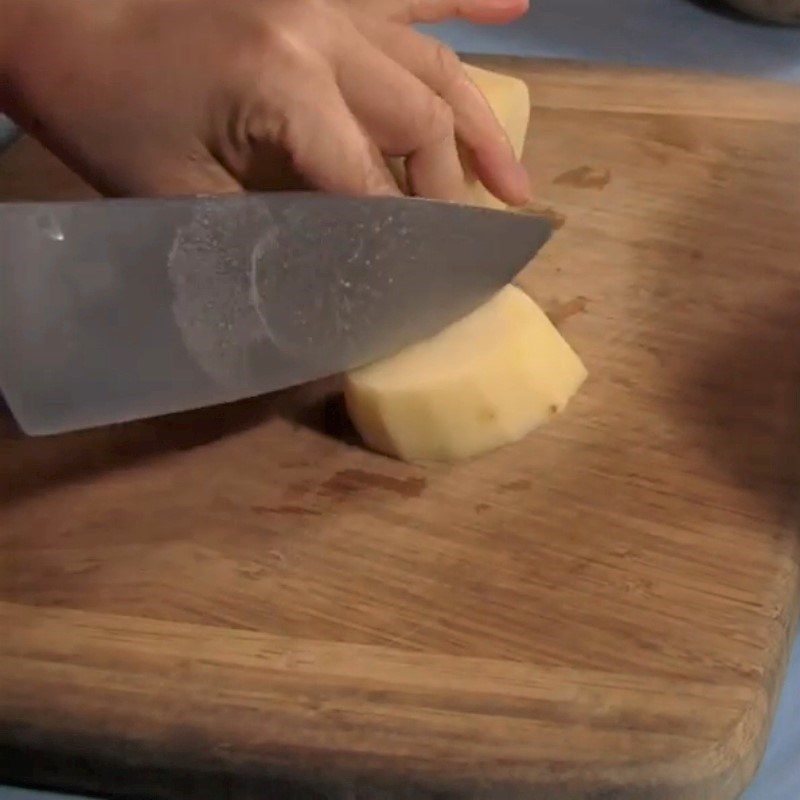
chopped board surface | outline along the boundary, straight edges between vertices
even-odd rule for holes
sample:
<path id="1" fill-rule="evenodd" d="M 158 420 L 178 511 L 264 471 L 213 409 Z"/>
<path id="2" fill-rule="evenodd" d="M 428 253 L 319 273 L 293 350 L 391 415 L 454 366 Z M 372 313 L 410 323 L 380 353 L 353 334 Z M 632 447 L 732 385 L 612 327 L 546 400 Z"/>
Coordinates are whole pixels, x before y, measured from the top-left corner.
<path id="1" fill-rule="evenodd" d="M 265 784 L 303 796 L 397 796 L 597 798 L 733 799 L 755 769 L 766 735 L 797 612 L 800 344 L 800 89 L 736 80 L 542 62 L 483 60 L 483 65 L 525 77 L 532 89 L 533 113 L 525 157 L 537 190 L 532 209 L 547 212 L 561 229 L 519 281 L 552 316 L 591 374 L 565 415 L 518 444 L 458 466 L 411 466 L 367 452 L 358 445 L 324 386 L 158 420 L 44 440 L 21 439 L 6 415 L 0 435 L 0 740 L 4 778 L 110 792 L 124 788 L 166 797 L 258 793 Z M 4 199 L 74 197 L 89 191 L 27 139 L 0 158 L 0 194 Z"/>

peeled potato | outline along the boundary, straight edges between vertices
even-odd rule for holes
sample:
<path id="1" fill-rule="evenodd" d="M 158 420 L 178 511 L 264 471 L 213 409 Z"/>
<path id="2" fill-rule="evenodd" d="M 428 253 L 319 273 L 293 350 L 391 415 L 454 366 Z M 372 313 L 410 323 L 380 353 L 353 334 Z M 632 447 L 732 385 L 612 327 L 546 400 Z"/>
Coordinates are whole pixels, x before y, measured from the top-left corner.
<path id="1" fill-rule="evenodd" d="M 345 397 L 349 414 L 365 442 L 374 449 L 407 460 L 454 460 L 469 457 L 519 439 L 563 409 L 588 374 L 582 363 L 538 306 L 522 290 L 509 285 L 483 306 L 430 339 L 407 348 L 392 357 L 349 373 L 345 383 Z"/>
<path id="2" fill-rule="evenodd" d="M 406 460 L 454 460 L 469 457 L 519 439 L 563 409 L 587 376 L 584 365 L 541 310 L 523 291 L 509 285 L 484 305 L 429 340 L 411 346 L 392 357 L 349 373 L 345 381 L 345 401 L 353 422 L 365 442 L 375 450 Z M 467 66 L 470 76 L 484 93 L 520 157 L 527 130 L 530 105 L 527 86 L 520 80 Z M 505 208 L 468 171 L 466 191 L 467 202 L 488 207 Z"/>

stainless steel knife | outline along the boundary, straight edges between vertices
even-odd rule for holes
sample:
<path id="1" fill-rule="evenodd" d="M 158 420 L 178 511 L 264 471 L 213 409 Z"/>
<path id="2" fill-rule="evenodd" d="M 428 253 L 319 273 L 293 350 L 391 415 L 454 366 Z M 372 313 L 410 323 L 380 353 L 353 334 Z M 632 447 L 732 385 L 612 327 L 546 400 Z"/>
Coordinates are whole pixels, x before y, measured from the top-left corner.
<path id="1" fill-rule="evenodd" d="M 314 193 L 279 193 L 216 197 L 0 204 L 0 389 L 22 429 L 29 434 L 49 434 L 222 403 L 295 385 L 368 363 L 434 333 L 480 304 L 515 276 L 549 238 L 551 225 L 543 218 L 408 198 L 352 199 Z"/>

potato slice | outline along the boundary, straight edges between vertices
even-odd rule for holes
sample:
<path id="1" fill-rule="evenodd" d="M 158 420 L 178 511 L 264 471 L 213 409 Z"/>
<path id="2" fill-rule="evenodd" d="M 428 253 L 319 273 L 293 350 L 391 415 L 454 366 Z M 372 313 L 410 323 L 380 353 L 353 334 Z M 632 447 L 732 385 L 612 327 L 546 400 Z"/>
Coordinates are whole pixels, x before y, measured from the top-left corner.
<path id="1" fill-rule="evenodd" d="M 345 397 L 349 414 L 365 442 L 375 450 L 407 460 L 454 460 L 469 457 L 519 439 L 562 410 L 587 376 L 583 364 L 539 307 L 522 290 L 509 285 L 483 306 L 430 339 L 407 348 L 396 355 L 348 374 L 345 384 Z"/>

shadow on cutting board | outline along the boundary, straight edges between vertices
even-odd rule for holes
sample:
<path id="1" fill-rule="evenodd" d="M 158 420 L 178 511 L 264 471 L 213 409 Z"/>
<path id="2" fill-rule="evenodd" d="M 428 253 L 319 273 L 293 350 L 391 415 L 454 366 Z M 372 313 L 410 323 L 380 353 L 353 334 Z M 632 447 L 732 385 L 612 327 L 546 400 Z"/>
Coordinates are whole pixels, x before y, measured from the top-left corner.
<path id="1" fill-rule="evenodd" d="M 335 777 L 309 769 L 305 776 L 287 779 L 258 764 L 239 765 L 235 770 L 217 768 L 213 756 L 198 763 L 197 753 L 214 753 L 214 742 L 198 741 L 196 732 L 175 730 L 175 741 L 167 743 L 167 750 L 186 751 L 182 769 L 154 767 L 151 761 L 144 767 L 130 760 L 129 754 L 100 737 L 88 737 L 85 741 L 75 738 L 70 740 L 69 752 L 56 754 L 26 742 L 23 748 L 0 746 L 0 763 L 14 763 L 13 780 L 31 788 L 54 791 L 70 786 L 71 790 L 117 800 L 245 800 L 463 800 L 463 794 L 426 788 L 405 780 L 400 784 L 369 780 L 365 783 L 344 775 Z"/>
<path id="2" fill-rule="evenodd" d="M 171 453 L 190 450 L 232 434 L 246 430 L 274 415 L 275 397 L 260 398 L 151 419 L 48 437 L 27 437 L 21 433 L 5 403 L 0 396 L 0 509 L 43 491 L 52 491 L 60 485 L 88 479 L 99 474 L 153 460 Z"/>
<path id="3" fill-rule="evenodd" d="M 0 509 L 39 493 L 52 491 L 59 486 L 86 480 L 114 470 L 132 466 L 204 445 L 254 426 L 275 415 L 276 396 L 254 399 L 146 420 L 49 437 L 27 438 L 20 433 L 0 394 Z M 96 197 L 96 193 L 84 184 L 60 161 L 29 138 L 23 138 L 4 157 L 0 169 L 6 189 L 0 199 L 27 200 L 64 200 Z"/>
<path id="4" fill-rule="evenodd" d="M 293 424 L 307 428 L 322 436 L 353 446 L 364 447 L 349 417 L 340 384 L 335 380 L 321 382 L 314 387 L 312 395 L 304 388 L 295 392 L 296 403 L 284 412 L 284 416 Z"/>
<path id="5" fill-rule="evenodd" d="M 796 509 L 800 480 L 798 457 L 800 447 L 800 297 L 774 297 L 776 307 L 767 309 L 754 302 L 750 324 L 727 341 L 717 343 L 698 359 L 697 372 L 688 377 L 688 384 L 696 387 L 705 419 L 698 431 L 711 456 L 727 469 L 741 486 L 772 505 L 784 521 Z"/>
<path id="6" fill-rule="evenodd" d="M 800 275 L 796 264 L 800 254 L 800 227 L 795 223 L 800 203 L 800 157 L 786 163 L 758 161 L 758 152 L 780 144 L 774 137 L 796 135 L 767 123 L 751 122 L 746 155 L 713 145 L 712 131 L 707 132 L 712 143 L 704 154 L 707 176 L 690 189 L 693 195 L 676 199 L 687 206 L 671 234 L 674 242 L 683 242 L 653 278 L 652 298 L 665 335 L 680 340 L 682 319 L 686 318 L 696 338 L 682 343 L 695 351 L 670 377 L 675 414 L 687 430 L 686 445 L 701 448 L 722 473 L 765 505 L 766 517 L 785 521 L 796 511 L 800 486 Z M 687 229 L 686 218 L 693 220 L 693 229 Z M 769 181 L 771 192 L 764 192 L 765 181 Z M 675 270 L 683 273 L 680 280 L 675 279 Z"/>
<path id="7" fill-rule="evenodd" d="M 105 759 L 87 758 L 77 755 L 67 758 L 25 747 L 24 752 L 16 748 L 0 748 L 0 758 L 11 757 L 15 761 L 14 781 L 31 788 L 47 791 L 58 791 L 68 784 L 75 791 L 84 792 L 93 797 L 110 797 L 120 800 L 174 800 L 179 797 L 188 800 L 212 800 L 235 797 L 239 800 L 258 800 L 272 798 L 283 800 L 330 800 L 331 795 L 296 783 L 277 779 L 267 781 L 232 773 L 188 767 L 183 771 L 165 770 L 149 767 L 145 769 L 127 764 L 124 756 Z"/>

